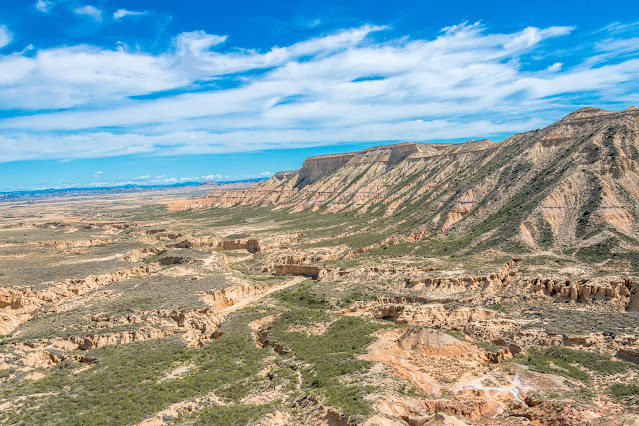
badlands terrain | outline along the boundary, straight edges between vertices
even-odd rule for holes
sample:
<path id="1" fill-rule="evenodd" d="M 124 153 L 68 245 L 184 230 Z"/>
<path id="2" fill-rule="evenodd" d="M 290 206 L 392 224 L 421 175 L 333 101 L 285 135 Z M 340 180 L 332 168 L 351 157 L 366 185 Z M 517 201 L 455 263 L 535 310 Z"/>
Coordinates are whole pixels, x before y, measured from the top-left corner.
<path id="1" fill-rule="evenodd" d="M 159 425 L 163 424 L 494 425 L 639 425 L 639 108 L 608 112 L 586 107 L 545 128 L 531 131 L 497 142 L 485 140 L 454 144 L 395 144 L 352 153 L 308 158 L 299 170 L 279 173 L 248 188 L 217 188 L 208 193 L 182 191 L 95 196 L 48 197 L 44 200 L 10 199 L 0 202 L 0 420 L 4 424 L 68 424 Z"/>

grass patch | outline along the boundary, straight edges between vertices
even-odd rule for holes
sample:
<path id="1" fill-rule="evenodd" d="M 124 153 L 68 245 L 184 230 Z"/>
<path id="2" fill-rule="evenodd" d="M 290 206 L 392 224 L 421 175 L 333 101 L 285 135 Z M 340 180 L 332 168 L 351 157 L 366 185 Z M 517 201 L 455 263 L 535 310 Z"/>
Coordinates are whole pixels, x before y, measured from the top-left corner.
<path id="1" fill-rule="evenodd" d="M 492 310 L 501 312 L 506 313 L 508 312 L 508 308 L 505 306 L 499 303 L 496 303 L 486 306 L 486 308 Z"/>
<path id="2" fill-rule="evenodd" d="M 288 331 L 291 326 L 310 323 L 329 316 L 324 311 L 296 309 L 284 313 L 275 323 L 270 334 L 274 340 L 290 349 L 294 359 L 302 363 L 300 370 L 303 376 L 303 387 L 322 398 L 325 403 L 350 415 L 366 414 L 371 412 L 370 404 L 364 400 L 365 394 L 373 391 L 375 387 L 350 384 L 344 379 L 368 369 L 372 363 L 356 359 L 357 355 L 363 353 L 365 349 L 374 339 L 370 334 L 383 326 L 359 318 L 341 317 L 329 326 L 323 335 L 308 335 L 304 333 Z"/>
<path id="3" fill-rule="evenodd" d="M 236 426 L 251 424 L 255 422 L 266 414 L 276 410 L 275 404 L 256 405 L 252 405 L 236 404 L 238 405 L 218 406 L 207 408 L 201 411 L 195 421 L 196 425 L 221 425 Z"/>
<path id="4" fill-rule="evenodd" d="M 515 361 L 532 367 L 539 372 L 566 376 L 586 383 L 590 383 L 590 377 L 588 373 L 577 367 L 577 365 L 598 374 L 609 375 L 623 373 L 629 369 L 637 367 L 630 363 L 615 361 L 608 355 L 590 352 L 569 349 L 562 347 L 553 347 L 543 350 L 531 349 L 527 355 L 517 355 L 514 359 Z"/>
<path id="5" fill-rule="evenodd" d="M 360 301 L 365 301 L 376 300 L 378 296 L 372 295 L 367 295 L 357 291 L 355 291 L 344 295 L 339 299 L 338 304 L 341 307 L 345 307 L 350 305 L 355 302 Z"/>
<path id="6" fill-rule="evenodd" d="M 157 255 L 152 255 L 148 256 L 143 259 L 143 262 L 148 264 L 153 263 L 159 261 L 163 256 L 164 258 L 164 254 L 155 254 Z"/>
<path id="7" fill-rule="evenodd" d="M 553 244 L 554 240 L 554 235 L 551 227 L 548 221 L 544 219 L 539 219 L 537 223 L 538 223 L 539 233 L 539 244 L 542 248 L 547 249 L 551 248 Z"/>
<path id="8" fill-rule="evenodd" d="M 608 394 L 616 400 L 620 402 L 632 397 L 639 397 L 639 384 L 635 383 L 625 384 L 627 383 L 615 383 L 608 387 Z"/>
<path id="9" fill-rule="evenodd" d="M 234 233 L 236 234 L 231 234 L 224 237 L 225 240 L 232 240 L 245 239 L 250 237 L 250 235 L 245 233 Z"/>
<path id="10" fill-rule="evenodd" d="M 476 346 L 488 352 L 495 352 L 495 353 L 504 348 L 502 347 L 504 346 L 500 346 L 488 341 L 473 341 L 472 343 Z"/>
<path id="11" fill-rule="evenodd" d="M 571 259 L 565 258 L 546 255 L 538 255 L 536 256 L 528 256 L 523 258 L 521 262 L 522 266 L 538 266 L 542 265 L 545 266 L 549 265 L 553 266 L 562 267 L 574 262 Z"/>
<path id="12" fill-rule="evenodd" d="M 275 296 L 277 298 L 288 303 L 303 307 L 317 309 L 326 309 L 329 307 L 329 303 L 325 295 L 315 293 L 311 289 L 316 283 L 311 281 L 307 281 L 291 289 L 289 289 L 278 292 Z"/>
<path id="13" fill-rule="evenodd" d="M 601 184 L 595 176 L 591 176 L 589 179 L 588 185 L 591 190 L 589 198 L 587 199 L 582 208 L 580 217 L 578 218 L 576 230 L 576 236 L 581 238 L 585 236 L 591 221 L 591 216 L 599 207 L 601 203 L 603 189 Z"/>
<path id="14" fill-rule="evenodd" d="M 464 333 L 458 331 L 441 329 L 440 331 L 453 337 L 454 337 L 459 340 L 465 341 L 466 339 Z"/>
<path id="15" fill-rule="evenodd" d="M 86 352 L 100 361 L 88 371 L 77 376 L 73 374 L 70 362 L 63 362 L 44 378 L 36 382 L 25 382 L 11 388 L 0 389 L 5 398 L 21 395 L 39 393 L 52 393 L 43 401 L 28 400 L 20 411 L 0 413 L 0 424 L 98 424 L 109 425 L 134 424 L 174 403 L 193 397 L 204 395 L 211 391 L 229 401 L 238 401 L 256 387 L 255 380 L 263 380 L 257 373 L 263 366 L 262 358 L 269 352 L 265 349 L 256 348 L 248 332 L 236 330 L 201 348 L 187 349 L 179 338 L 160 339 L 146 342 L 110 346 Z M 159 380 L 176 365 L 182 365 L 187 363 L 194 363 L 198 368 L 180 379 L 163 381 Z"/>
<path id="16" fill-rule="evenodd" d="M 530 395 L 530 399 L 537 400 L 562 401 L 567 399 L 588 404 L 592 403 L 592 398 L 596 395 L 588 386 L 578 386 L 573 389 L 568 391 L 538 391 L 534 392 Z"/>
<path id="17" fill-rule="evenodd" d="M 585 263 L 600 263 L 609 260 L 613 255 L 612 251 L 617 245 L 618 241 L 614 238 L 610 238 L 593 245 L 581 248 L 576 253 L 577 259 Z"/>

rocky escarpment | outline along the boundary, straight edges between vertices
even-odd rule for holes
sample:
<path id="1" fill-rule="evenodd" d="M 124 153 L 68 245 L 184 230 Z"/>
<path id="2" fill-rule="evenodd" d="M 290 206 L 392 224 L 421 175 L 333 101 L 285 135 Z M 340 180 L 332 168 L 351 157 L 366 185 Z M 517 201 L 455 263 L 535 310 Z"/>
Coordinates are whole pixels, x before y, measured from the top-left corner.
<path id="1" fill-rule="evenodd" d="M 226 239 L 219 237 L 176 234 L 171 239 L 177 241 L 166 245 L 167 247 L 176 248 L 202 248 L 214 250 L 245 250 L 253 254 L 273 248 L 278 248 L 283 244 L 289 242 L 295 238 L 294 236 L 285 236 L 269 237 L 262 239 L 251 238 L 235 239 Z M 165 241 L 170 238 L 163 237 L 157 237 L 155 241 Z"/>
<path id="2" fill-rule="evenodd" d="M 245 240 L 228 240 L 222 241 L 218 247 L 218 249 L 225 250 L 246 250 L 250 253 L 256 253 L 260 251 L 260 242 L 256 239 L 249 239 Z"/>
<path id="3" fill-rule="evenodd" d="M 409 143 L 376 147 L 359 152 L 308 158 L 298 171 L 278 175 L 249 189 L 234 191 L 214 191 L 193 206 L 224 207 L 238 205 L 275 206 L 295 211 L 310 210 L 326 213 L 349 212 L 368 215 L 375 221 L 382 217 L 402 217 L 395 241 L 433 240 L 445 237 L 458 241 L 457 247 L 462 248 L 477 245 L 488 247 L 518 244 L 537 249 L 577 246 L 597 247 L 602 244 L 610 250 L 639 251 L 639 108 L 631 108 L 621 111 L 607 111 L 591 108 L 584 108 L 545 128 L 515 135 L 498 143 L 485 140 L 454 144 L 427 144 Z M 388 223 L 380 221 L 371 225 L 372 230 L 386 230 Z M 594 248 L 583 252 L 583 258 L 595 252 Z"/>
<path id="4" fill-rule="evenodd" d="M 322 269 L 316 266 L 308 265 L 283 264 L 281 265 L 276 265 L 275 270 L 278 275 L 294 275 L 307 276 L 315 278 L 319 277 L 322 271 Z"/>
<path id="5" fill-rule="evenodd" d="M 19 246 L 43 246 L 56 248 L 60 249 L 73 248 L 82 248 L 111 243 L 113 239 L 95 239 L 91 240 L 65 240 L 59 241 L 55 240 L 51 241 L 34 241 L 18 243 L 4 243 L 0 244 L 0 247 Z"/>
<path id="6" fill-rule="evenodd" d="M 546 279 L 537 278 L 526 283 L 527 287 L 531 288 L 540 295 L 571 301 L 585 303 L 606 303 L 618 306 L 621 309 L 629 311 L 639 311 L 639 282 L 631 279 L 627 279 L 619 281 L 613 281 L 605 283 L 599 282 L 591 282 L 585 279 L 578 281 Z"/>
<path id="7" fill-rule="evenodd" d="M 100 316 L 92 317 L 91 320 L 99 323 L 107 332 L 72 336 L 65 339 L 58 339 L 52 342 L 52 346 L 58 346 L 73 350 L 87 350 L 115 344 L 123 344 L 157 339 L 178 334 L 182 336 L 190 347 L 200 346 L 216 337 L 217 331 L 224 320 L 224 315 L 211 308 L 202 308 L 186 310 L 162 310 L 147 312 L 140 312 L 123 316 Z M 109 327 L 125 324 L 139 324 L 145 324 L 139 329 L 115 332 L 108 332 Z"/>
<path id="8" fill-rule="evenodd" d="M 161 269 L 160 265 L 145 265 L 125 269 L 115 272 L 101 275 L 91 276 L 81 279 L 70 279 L 50 284 L 46 289 L 35 291 L 29 288 L 0 288 L 0 334 L 8 334 L 20 324 L 30 319 L 35 311 L 47 304 L 57 304 L 73 298 L 77 298 L 99 287 L 136 277 L 148 275 Z"/>
<path id="9" fill-rule="evenodd" d="M 380 148 L 372 148 L 364 150 L 358 153 L 350 153 L 327 155 L 312 157 L 306 159 L 298 173 L 297 181 L 295 185 L 296 190 L 316 182 L 322 178 L 336 171 L 340 168 L 351 162 L 360 166 L 380 162 L 385 163 L 386 167 L 391 167 L 411 155 L 419 152 L 419 145 L 412 143 L 403 143 Z M 384 151 L 380 158 L 379 152 Z"/>
<path id="10" fill-rule="evenodd" d="M 222 309 L 233 305 L 248 297 L 258 295 L 265 292 L 267 287 L 258 286 L 248 283 L 243 283 L 220 289 L 215 289 L 208 292 L 204 299 L 209 304 L 217 309 Z"/>
<path id="11" fill-rule="evenodd" d="M 298 179 L 295 186 L 297 188 L 302 188 L 315 182 L 324 176 L 333 172 L 347 163 L 350 159 L 354 157 L 355 153 L 348 153 L 344 154 L 339 154 L 311 157 L 305 160 L 298 174 Z"/>
<path id="12" fill-rule="evenodd" d="M 245 305 L 250 302 L 275 292 L 289 287 L 302 281 L 302 278 L 297 278 L 272 285 L 263 285 L 247 282 L 243 282 L 221 289 L 211 290 L 201 299 L 219 312 L 224 313 Z"/>
<path id="13" fill-rule="evenodd" d="M 370 174 L 376 172 L 380 174 L 409 158 L 423 151 L 430 152 L 445 148 L 446 144 L 428 146 L 424 144 L 404 143 L 371 148 L 355 153 L 328 155 L 308 158 L 300 169 L 289 174 L 277 174 L 267 181 L 249 190 L 231 191 L 212 191 L 200 205 L 229 206 L 237 204 L 248 205 L 258 205 L 279 204 L 301 208 L 302 202 L 306 207 L 311 200 L 330 200 L 336 192 L 341 192 L 346 186 L 350 186 L 349 179 L 365 170 Z M 344 196 L 353 195 L 361 201 L 384 195 L 388 185 L 377 185 L 363 189 L 354 188 L 343 193 Z M 327 186 L 325 182 L 328 177 L 335 177 Z M 351 177 L 344 175 L 347 170 Z M 197 203 L 191 207 L 198 207 Z"/>

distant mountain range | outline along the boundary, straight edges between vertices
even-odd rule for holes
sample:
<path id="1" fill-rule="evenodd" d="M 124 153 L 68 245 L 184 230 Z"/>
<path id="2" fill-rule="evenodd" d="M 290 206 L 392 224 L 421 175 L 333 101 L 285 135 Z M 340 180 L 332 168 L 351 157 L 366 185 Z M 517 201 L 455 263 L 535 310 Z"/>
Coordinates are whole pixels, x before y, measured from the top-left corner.
<path id="1" fill-rule="evenodd" d="M 168 185 L 124 185 L 108 187 L 94 187 L 50 188 L 30 190 L 8 191 L 0 191 L 0 201 L 14 200 L 32 198 L 42 198 L 68 196 L 68 197 L 77 196 L 106 195 L 110 194 L 143 192 L 154 191 L 162 191 L 183 188 L 201 188 L 204 190 L 215 188 L 245 188 L 266 180 L 266 178 L 258 178 L 256 179 L 250 179 L 222 182 L 186 182 Z"/>

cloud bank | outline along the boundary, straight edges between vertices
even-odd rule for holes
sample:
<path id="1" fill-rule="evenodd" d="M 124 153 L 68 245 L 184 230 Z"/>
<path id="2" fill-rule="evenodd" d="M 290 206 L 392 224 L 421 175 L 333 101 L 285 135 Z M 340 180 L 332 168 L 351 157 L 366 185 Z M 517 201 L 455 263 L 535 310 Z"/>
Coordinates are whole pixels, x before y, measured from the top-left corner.
<path id="1" fill-rule="evenodd" d="M 5 113 L 0 122 L 0 161 L 51 158 L 88 158 L 140 153 L 156 155 L 237 152 L 265 149 L 330 145 L 342 142 L 423 141 L 447 138 L 470 138 L 511 133 L 540 126 L 557 118 L 555 113 L 591 103 L 621 104 L 633 102 L 631 94 L 639 90 L 639 49 L 627 31 L 616 26 L 604 28 L 585 56 L 565 58 L 553 52 L 553 43 L 561 42 L 564 49 L 582 47 L 573 27 L 524 28 L 512 33 L 493 33 L 478 24 L 463 23 L 445 28 L 434 38 L 388 37 L 388 27 L 368 25 L 343 30 L 265 51 L 232 48 L 226 36 L 197 31 L 177 34 L 167 50 L 157 55 L 129 48 L 121 42 L 115 49 L 81 45 L 0 54 L 0 105 Z M 90 5 L 75 11 L 98 21 L 102 12 Z M 121 9 L 113 13 L 121 18 L 137 13 Z"/>

